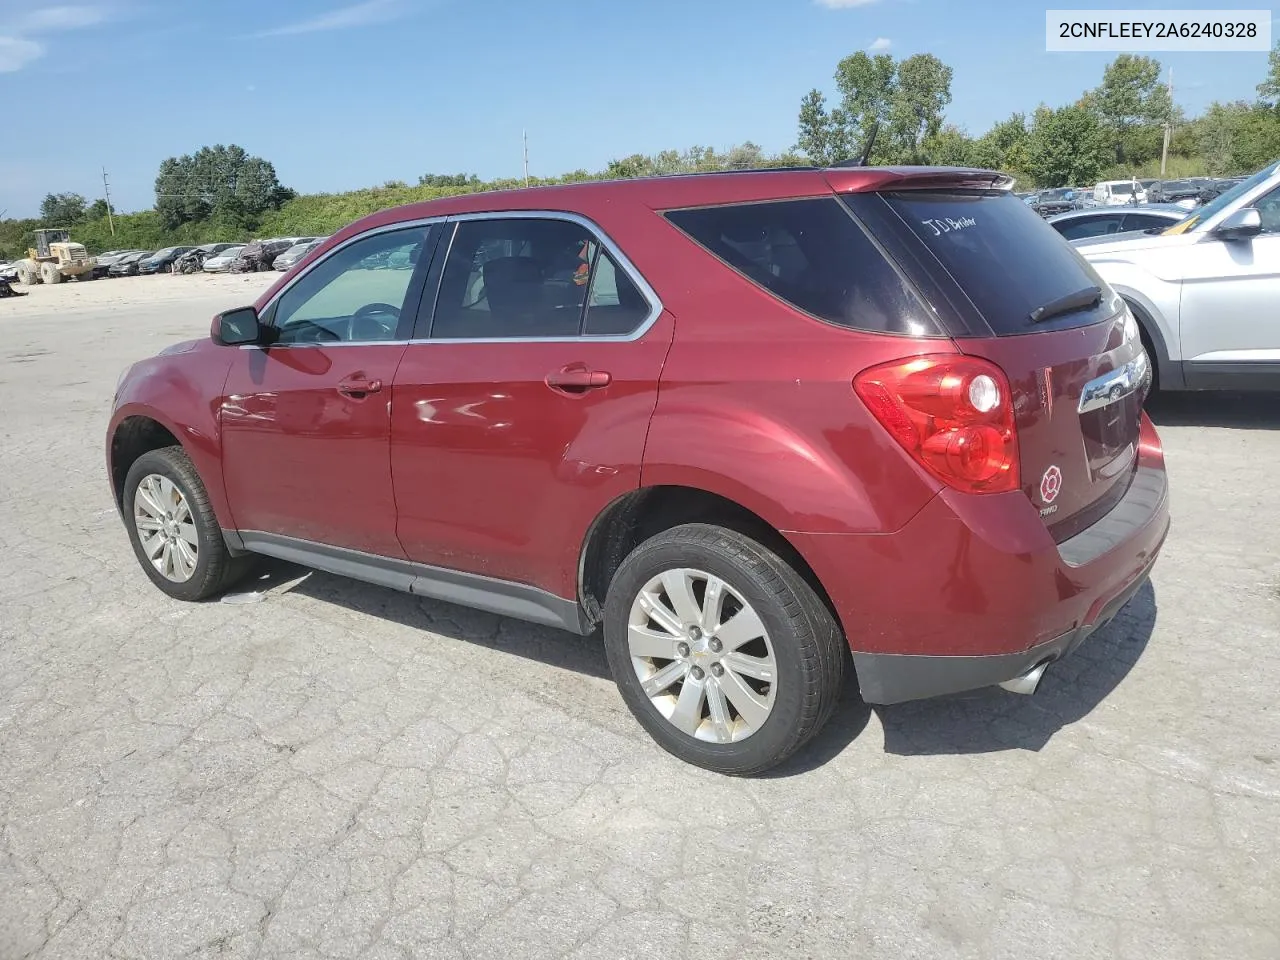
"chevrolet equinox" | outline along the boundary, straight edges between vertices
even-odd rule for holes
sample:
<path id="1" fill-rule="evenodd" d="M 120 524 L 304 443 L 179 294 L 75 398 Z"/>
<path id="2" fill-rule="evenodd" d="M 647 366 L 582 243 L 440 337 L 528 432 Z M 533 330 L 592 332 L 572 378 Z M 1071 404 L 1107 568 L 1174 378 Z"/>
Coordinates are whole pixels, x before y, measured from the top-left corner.
<path id="1" fill-rule="evenodd" d="M 112 489 L 141 568 L 169 597 L 196 601 L 228 588 L 257 554 L 588 635 L 599 629 L 622 699 L 660 746 L 686 761 L 729 774 L 762 772 L 804 745 L 832 714 L 849 665 L 867 703 L 891 703 L 995 685 L 1031 693 L 1047 668 L 1109 620 L 1145 582 L 1169 527 L 1163 449 L 1142 407 L 1152 374 L 1132 313 L 1095 271 L 992 172 L 966 169 L 837 167 L 650 178 L 450 197 L 372 214 L 324 241 L 253 304 L 214 317 L 209 338 L 177 345 L 126 370 L 117 387 L 106 443 Z"/>

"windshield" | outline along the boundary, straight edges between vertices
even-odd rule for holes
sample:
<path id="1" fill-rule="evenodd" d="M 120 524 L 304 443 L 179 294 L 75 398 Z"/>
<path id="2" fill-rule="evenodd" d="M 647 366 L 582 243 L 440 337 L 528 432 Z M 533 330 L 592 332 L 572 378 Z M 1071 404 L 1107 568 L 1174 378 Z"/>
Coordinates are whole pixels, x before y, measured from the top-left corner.
<path id="1" fill-rule="evenodd" d="M 1133 192 L 1133 185 L 1128 182 L 1111 184 L 1111 193 L 1117 195 L 1131 195 Z"/>
<path id="2" fill-rule="evenodd" d="M 1216 198 L 1196 209 L 1193 213 L 1164 231 L 1164 235 L 1174 235 L 1197 229 L 1206 221 L 1231 204 L 1240 196 L 1248 192 L 1280 171 L 1280 164 L 1272 164 L 1220 194 Z"/>
<path id="3" fill-rule="evenodd" d="M 1173 181 L 1168 181 L 1163 184 L 1163 189 L 1167 191 L 1172 190 L 1182 190 L 1190 188 L 1191 184 L 1187 181 L 1183 180 L 1175 180 Z"/>
<path id="4" fill-rule="evenodd" d="M 232 247 L 225 250 L 219 255 L 222 257 L 233 258 L 239 255 L 239 254 L 244 248 L 244 246 L 235 246 L 237 247 Z"/>

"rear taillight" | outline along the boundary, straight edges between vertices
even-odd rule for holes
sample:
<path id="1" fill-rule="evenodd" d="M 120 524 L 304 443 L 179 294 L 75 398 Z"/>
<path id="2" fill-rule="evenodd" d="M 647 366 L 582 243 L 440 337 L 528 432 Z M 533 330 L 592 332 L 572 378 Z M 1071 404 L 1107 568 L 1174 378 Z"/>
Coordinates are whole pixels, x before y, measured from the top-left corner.
<path id="1" fill-rule="evenodd" d="M 871 367 L 854 378 L 854 389 L 880 423 L 923 466 L 945 484 L 968 493 L 1010 492 L 1019 488 L 1017 441 L 1010 388 L 1002 370 L 986 360 L 960 355 L 921 356 Z"/>

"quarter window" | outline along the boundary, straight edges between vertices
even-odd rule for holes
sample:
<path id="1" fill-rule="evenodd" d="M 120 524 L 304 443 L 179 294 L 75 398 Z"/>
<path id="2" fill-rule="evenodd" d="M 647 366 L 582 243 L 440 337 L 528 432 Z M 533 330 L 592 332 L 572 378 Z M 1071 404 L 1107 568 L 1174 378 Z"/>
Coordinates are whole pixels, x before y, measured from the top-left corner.
<path id="1" fill-rule="evenodd" d="M 822 320 L 861 330 L 910 334 L 918 336 L 936 335 L 927 310 L 839 201 L 833 198 L 732 205 L 669 211 L 667 219 L 729 266 L 788 303 Z"/>
<path id="2" fill-rule="evenodd" d="M 418 227 L 376 234 L 352 242 L 316 265 L 279 298 L 273 321 L 280 343 L 372 342 L 396 340 L 400 318 L 427 235 L 428 227 Z"/>

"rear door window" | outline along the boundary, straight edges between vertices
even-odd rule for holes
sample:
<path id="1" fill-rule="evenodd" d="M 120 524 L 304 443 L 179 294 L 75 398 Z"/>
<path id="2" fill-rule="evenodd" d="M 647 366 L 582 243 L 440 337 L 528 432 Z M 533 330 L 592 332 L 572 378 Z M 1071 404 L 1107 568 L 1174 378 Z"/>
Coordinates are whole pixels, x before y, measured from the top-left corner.
<path id="1" fill-rule="evenodd" d="M 1107 294 L 1107 288 L 1091 266 L 1047 223 L 1009 193 L 978 191 L 903 191 L 880 195 L 919 242 L 923 244 L 974 305 L 991 331 L 999 336 L 1088 325 L 1113 315 L 1116 309 Z M 1102 295 L 1096 306 L 1057 312 L 1038 323 L 1032 320 L 1033 312 L 1095 286 Z"/>
<path id="2" fill-rule="evenodd" d="M 858 330 L 920 336 L 941 335 L 920 300 L 838 199 L 834 197 L 675 210 L 666 213 L 669 221 L 733 269 L 787 303 L 819 319 Z"/>

